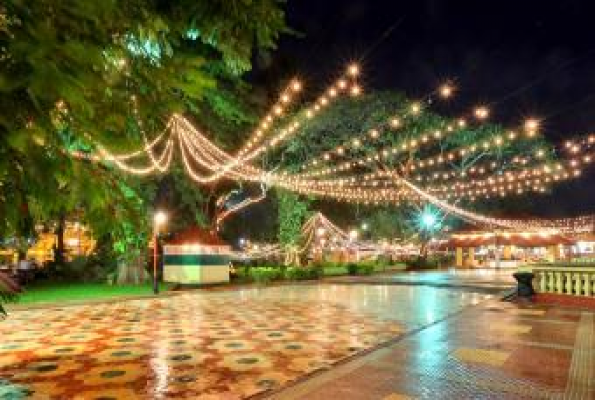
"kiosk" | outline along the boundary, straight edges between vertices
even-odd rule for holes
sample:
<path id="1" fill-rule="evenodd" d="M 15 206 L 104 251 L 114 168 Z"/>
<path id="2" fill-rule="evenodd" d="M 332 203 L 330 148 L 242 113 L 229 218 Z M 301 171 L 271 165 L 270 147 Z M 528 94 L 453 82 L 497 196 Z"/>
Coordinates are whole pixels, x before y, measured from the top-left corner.
<path id="1" fill-rule="evenodd" d="M 164 263 L 163 276 L 165 282 L 184 284 L 201 284 L 224 283 L 229 282 L 229 265 L 231 253 L 231 248 L 213 233 L 198 227 L 192 227 L 180 233 L 164 245 Z"/>

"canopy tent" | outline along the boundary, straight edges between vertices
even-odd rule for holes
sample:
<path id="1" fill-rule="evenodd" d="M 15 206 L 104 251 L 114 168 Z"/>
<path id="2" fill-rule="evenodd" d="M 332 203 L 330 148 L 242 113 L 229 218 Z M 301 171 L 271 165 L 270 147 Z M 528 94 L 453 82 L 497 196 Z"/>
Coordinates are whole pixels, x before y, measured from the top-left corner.
<path id="1" fill-rule="evenodd" d="M 229 264 L 232 248 L 212 232 L 197 226 L 193 226 L 179 233 L 164 245 L 164 281 L 169 282 L 187 284 L 220 283 L 229 282 Z"/>

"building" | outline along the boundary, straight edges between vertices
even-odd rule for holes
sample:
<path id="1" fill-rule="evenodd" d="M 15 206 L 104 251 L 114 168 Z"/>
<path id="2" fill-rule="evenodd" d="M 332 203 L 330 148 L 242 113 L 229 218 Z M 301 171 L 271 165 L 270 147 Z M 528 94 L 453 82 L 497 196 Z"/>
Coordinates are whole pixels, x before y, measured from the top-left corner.
<path id="1" fill-rule="evenodd" d="M 578 241 L 570 235 L 552 231 L 470 231 L 453 233 L 445 244 L 447 248 L 455 251 L 455 267 L 486 267 L 490 268 L 499 267 L 515 268 L 520 264 L 547 261 L 552 262 L 571 256 L 571 247 Z"/>

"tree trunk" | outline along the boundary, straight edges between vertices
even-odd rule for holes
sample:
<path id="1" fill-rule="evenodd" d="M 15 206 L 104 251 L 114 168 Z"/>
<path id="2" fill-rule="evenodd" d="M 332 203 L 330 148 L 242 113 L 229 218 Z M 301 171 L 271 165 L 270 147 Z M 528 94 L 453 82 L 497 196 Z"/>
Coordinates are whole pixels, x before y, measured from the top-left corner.
<path id="1" fill-rule="evenodd" d="M 65 259 L 65 249 L 64 238 L 65 226 L 66 222 L 64 213 L 61 213 L 58 220 L 58 225 L 55 232 L 57 239 L 55 255 L 55 262 L 60 264 L 64 263 Z"/>
<path id="2" fill-rule="evenodd" d="M 118 264 L 116 282 L 118 284 L 142 284 L 147 280 L 148 276 L 145 267 L 146 260 L 140 251 L 135 256 L 125 260 L 120 260 Z"/>

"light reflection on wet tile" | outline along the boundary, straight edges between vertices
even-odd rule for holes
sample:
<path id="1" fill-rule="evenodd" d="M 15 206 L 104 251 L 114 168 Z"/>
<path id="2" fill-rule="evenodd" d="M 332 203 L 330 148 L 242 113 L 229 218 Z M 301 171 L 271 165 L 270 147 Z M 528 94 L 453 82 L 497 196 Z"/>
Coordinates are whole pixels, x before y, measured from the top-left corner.
<path id="1" fill-rule="evenodd" d="M 0 325 L 0 377 L 30 392 L 33 397 L 72 398 L 85 394 L 85 398 L 105 397 L 116 398 L 195 398 L 198 394 L 236 398 L 249 396 L 284 384 L 314 370 L 322 368 L 402 334 L 415 327 L 433 322 L 484 298 L 437 288 L 419 287 L 330 285 L 322 284 L 272 287 L 215 292 L 190 292 L 171 297 L 46 309 L 16 311 Z"/>

